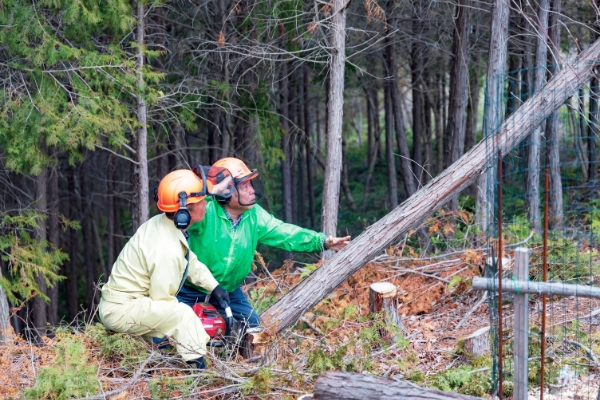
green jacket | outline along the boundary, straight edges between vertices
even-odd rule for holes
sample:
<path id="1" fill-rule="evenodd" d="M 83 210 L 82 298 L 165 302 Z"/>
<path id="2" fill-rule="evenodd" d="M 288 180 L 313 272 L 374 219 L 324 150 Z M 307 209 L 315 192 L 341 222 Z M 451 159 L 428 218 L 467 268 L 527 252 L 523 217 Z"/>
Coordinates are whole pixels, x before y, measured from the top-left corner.
<path id="1" fill-rule="evenodd" d="M 267 212 L 257 204 L 243 214 L 235 232 L 232 231 L 232 224 L 226 215 L 223 207 L 214 200 L 207 197 L 206 214 L 203 220 L 192 225 L 188 230 L 190 248 L 197 256 L 200 262 L 205 264 L 222 287 L 231 293 L 240 286 L 251 270 L 251 266 L 258 243 L 263 244 L 292 252 L 315 252 L 322 251 L 322 244 L 326 238 L 325 234 L 306 229 L 280 221 Z M 205 293 L 202 289 L 186 281 L 187 285 L 193 286 Z"/>

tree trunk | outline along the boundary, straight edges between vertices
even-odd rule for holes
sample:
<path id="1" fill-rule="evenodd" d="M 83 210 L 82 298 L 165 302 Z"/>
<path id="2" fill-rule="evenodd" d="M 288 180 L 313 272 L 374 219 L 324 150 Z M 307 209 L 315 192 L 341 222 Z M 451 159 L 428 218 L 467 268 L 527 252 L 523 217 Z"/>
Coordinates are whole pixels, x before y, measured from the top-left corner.
<path id="1" fill-rule="evenodd" d="M 422 181 L 424 185 L 432 179 L 434 158 L 432 144 L 433 137 L 431 116 L 432 112 L 432 99 L 433 97 L 431 93 L 432 84 L 430 72 L 430 68 L 428 65 L 424 67 L 423 80 L 423 84 L 427 93 L 423 99 L 423 115 L 424 125 L 423 129 L 424 135 L 423 134 L 424 142 L 424 160 L 423 169 L 419 171 L 418 177 L 420 177 L 419 181 Z M 426 58 L 430 55 L 426 52 Z"/>
<path id="2" fill-rule="evenodd" d="M 58 183 L 59 167 L 58 165 L 51 170 L 49 182 L 48 194 L 50 214 L 48 220 L 48 242 L 56 249 L 60 249 L 60 239 L 59 216 L 60 211 L 59 204 L 59 187 Z M 48 295 L 50 301 L 47 307 L 47 311 L 48 323 L 53 327 L 58 325 L 58 283 L 55 283 L 52 287 L 48 288 Z"/>
<path id="3" fill-rule="evenodd" d="M 599 100 L 600 84 L 597 75 L 594 75 L 590 81 L 589 121 L 587 133 L 588 135 L 587 139 L 589 168 L 588 173 L 590 190 L 593 192 L 595 189 L 597 177 L 596 144 L 596 137 L 598 134 L 598 124 L 599 120 L 598 116 L 599 106 Z M 590 193 L 591 198 L 595 197 L 595 193 Z"/>
<path id="4" fill-rule="evenodd" d="M 371 129 L 371 133 L 373 136 L 373 144 L 370 151 L 369 161 L 363 199 L 363 208 L 367 207 L 370 203 L 369 199 L 370 199 L 372 179 L 375 166 L 377 161 L 380 138 L 379 112 L 378 95 L 378 90 L 364 86 L 364 88 L 368 105 L 368 112 Z"/>
<path id="5" fill-rule="evenodd" d="M 448 147 L 446 150 L 445 164 L 446 168 L 451 165 L 463 155 L 464 149 L 466 125 L 466 110 L 468 102 L 468 66 L 469 32 L 471 9 L 471 0 L 459 0 L 457 7 L 456 29 L 454 35 L 454 46 L 450 90 L 450 97 L 448 115 L 449 115 L 447 128 L 445 133 L 448 137 Z M 449 206 L 450 210 L 457 210 L 458 206 L 458 195 L 450 199 Z"/>
<path id="6" fill-rule="evenodd" d="M 389 79 L 389 85 L 393 118 L 393 123 L 395 128 L 402 176 L 406 193 L 406 197 L 410 197 L 417 190 L 417 186 L 414 176 L 414 171 L 418 171 L 419 176 L 421 171 L 422 158 L 415 158 L 414 162 L 418 162 L 418 166 L 413 170 L 411 163 L 410 154 L 404 126 L 404 120 L 402 110 L 401 95 L 399 85 L 397 60 L 395 44 L 392 36 L 386 38 L 387 43 L 386 50 L 386 60 Z M 394 7 L 394 0 L 388 0 L 388 17 L 390 24 L 395 25 L 396 18 L 393 11 Z M 419 146 L 418 154 L 422 154 L 422 150 Z M 413 129 L 413 138 L 416 136 Z"/>
<path id="7" fill-rule="evenodd" d="M 342 181 L 341 181 L 343 188 L 348 204 L 349 208 L 354 211 L 357 211 L 357 207 L 350 190 L 348 178 L 348 165 L 346 153 L 346 142 L 344 139 L 342 142 Z"/>
<path id="8" fill-rule="evenodd" d="M 444 148 L 444 139 L 443 135 L 444 125 L 444 85 L 444 80 L 441 75 L 437 75 L 436 90 L 435 127 L 437 156 L 436 157 L 436 175 L 442 172 L 444 168 L 443 164 Z"/>
<path id="9" fill-rule="evenodd" d="M 132 234 L 149 218 L 149 184 L 147 154 L 147 106 L 144 98 L 141 95 L 137 97 L 137 117 L 140 127 L 137 132 L 137 163 L 134 169 L 134 212 L 132 224 Z M 141 46 L 137 50 L 137 58 L 136 65 L 138 77 L 137 80 L 137 87 L 141 90 L 144 86 L 144 78 L 142 69 L 144 65 L 144 56 L 142 47 L 145 45 L 145 6 L 140 2 L 137 3 L 137 22 L 136 41 Z"/>
<path id="10" fill-rule="evenodd" d="M 444 392 L 432 389 L 421 388 L 411 383 L 356 373 L 333 371 L 328 371 L 319 376 L 315 383 L 314 390 L 313 399 L 318 400 L 327 399 L 350 400 L 360 400 L 364 399 L 379 400 L 395 399 L 402 400 L 417 400 L 426 399 L 434 400 L 453 399 L 472 400 L 480 398 L 449 392 Z"/>
<path id="11" fill-rule="evenodd" d="M 600 41 L 596 41 L 566 68 L 562 70 L 539 92 L 523 105 L 502 124 L 495 138 L 496 148 L 491 149 L 482 141 L 441 174 L 390 213 L 368 228 L 345 248 L 336 254 L 322 266 L 297 285 L 262 314 L 261 318 L 265 325 L 276 331 L 281 331 L 296 321 L 308 310 L 318 303 L 333 290 L 399 237 L 415 227 L 441 206 L 475 180 L 485 169 L 497 150 L 506 155 L 511 150 L 548 116 L 563 104 L 565 100 L 574 94 L 579 87 L 590 79 L 594 67 L 600 63 Z"/>
<path id="12" fill-rule="evenodd" d="M 79 241 L 80 233 L 73 228 L 69 228 L 69 259 L 66 286 L 66 296 L 69 319 L 73 320 L 77 315 L 79 311 L 78 290 L 78 269 Z M 78 205 L 80 203 L 77 197 L 76 184 L 76 170 L 72 167 L 68 169 L 68 189 L 69 219 L 74 220 L 81 221 L 81 214 Z"/>
<path id="13" fill-rule="evenodd" d="M 41 171 L 36 180 L 36 192 L 35 207 L 37 212 L 46 215 L 48 214 L 47 206 L 48 168 L 44 167 Z M 47 314 L 47 303 L 38 295 L 33 298 L 33 326 L 39 335 L 46 336 L 46 325 L 48 321 Z M 35 231 L 36 239 L 41 247 L 45 247 L 44 243 L 47 238 L 47 228 L 45 219 L 39 219 L 38 223 L 39 227 Z M 45 295 L 47 295 L 46 281 L 42 274 L 36 274 L 36 282 L 41 292 Z"/>
<path id="14" fill-rule="evenodd" d="M 533 228 L 537 232 L 541 232 L 540 202 L 539 197 L 540 152 L 541 146 L 541 136 L 544 128 L 543 123 L 531 134 L 528 152 L 527 180 L 526 182 L 526 205 L 528 214 L 528 218 Z M 544 86 L 545 81 L 547 56 L 546 32 L 548 28 L 548 20 L 549 0 L 540 0 L 537 20 L 539 25 L 538 28 L 535 64 L 534 93 Z"/>
<path id="15" fill-rule="evenodd" d="M 80 207 L 81 212 L 80 216 L 82 229 L 84 249 L 84 263 L 86 282 L 86 303 L 88 312 L 90 313 L 96 303 L 95 298 L 96 267 L 97 263 L 94 248 L 95 239 L 92 226 L 93 222 L 93 205 L 90 197 L 87 193 L 93 193 L 93 188 L 91 184 L 91 180 L 86 174 L 86 163 L 81 165 L 79 172 L 80 190 Z"/>
<path id="16" fill-rule="evenodd" d="M 291 224 L 293 218 L 292 211 L 292 190 L 291 167 L 292 154 L 291 147 L 291 137 L 289 125 L 289 95 L 288 88 L 289 80 L 287 74 L 287 62 L 281 63 L 280 85 L 279 89 L 280 95 L 280 106 L 281 124 L 283 133 L 282 140 L 282 147 L 285 158 L 281 161 L 282 179 L 282 220 Z"/>
<path id="17" fill-rule="evenodd" d="M 110 274 L 114 263 L 116 259 L 116 243 L 115 239 L 117 220 L 116 222 L 115 196 L 116 195 L 114 179 L 115 164 L 116 160 L 112 155 L 108 157 L 107 168 L 107 199 L 106 199 L 107 215 L 107 278 Z M 160 157 L 159 165 L 164 167 L 168 157 Z M 158 174 L 158 178 L 161 179 L 169 172 L 161 171 Z M 163 169 L 168 170 L 168 167 Z"/>
<path id="18" fill-rule="evenodd" d="M 316 224 L 315 198 L 314 187 L 314 183 L 312 159 L 313 158 L 312 154 L 310 122 L 310 107 L 308 95 L 308 88 L 309 84 L 308 73 L 308 67 L 306 64 L 303 69 L 303 84 L 304 126 L 305 142 L 306 164 L 307 176 L 308 198 L 310 222 L 310 228 L 315 230 Z"/>
<path id="19" fill-rule="evenodd" d="M 391 90 L 390 83 L 386 82 L 384 89 L 385 96 L 384 100 L 385 110 L 385 121 L 386 143 L 386 161 L 387 169 L 388 191 L 388 210 L 391 210 L 398 206 L 397 187 L 397 181 L 394 154 L 393 129 L 393 114 L 391 100 Z"/>
<path id="20" fill-rule="evenodd" d="M 331 7 L 332 16 L 330 28 L 330 42 L 331 50 L 329 87 L 328 112 L 327 146 L 326 169 L 323 189 L 322 224 L 322 232 L 328 235 L 337 236 L 337 225 L 342 153 L 342 132 L 345 56 L 345 40 L 346 4 L 344 0 L 332 0 Z M 332 256 L 332 251 L 327 251 L 322 255 L 327 258 Z"/>
<path id="21" fill-rule="evenodd" d="M 7 298 L 6 293 L 0 285 L 0 346 L 3 346 L 7 344 L 5 332 L 10 326 L 10 321 L 9 323 L 10 315 L 10 309 Z M 0 261 L 0 278 L 2 278 L 2 267 Z"/>
<path id="22" fill-rule="evenodd" d="M 496 129 L 500 126 L 502 119 L 498 111 L 502 109 L 503 82 L 506 65 L 508 34 L 509 8 L 507 2 L 503 0 L 495 0 L 492 17 L 491 30 L 494 34 L 490 36 L 490 41 L 487 70 L 486 74 L 487 78 L 485 90 L 486 107 L 484 112 L 483 139 L 484 143 Z M 493 165 L 489 172 L 484 173 L 477 179 L 476 206 L 476 226 L 480 227 L 482 232 L 486 233 L 493 213 L 493 206 L 487 199 L 487 193 L 488 179 L 490 183 L 494 181 L 493 174 Z"/>
<path id="23" fill-rule="evenodd" d="M 423 8 L 420 0 L 415 3 L 415 10 L 418 14 L 413 16 L 412 23 L 412 28 L 415 39 L 411 46 L 411 56 L 410 60 L 411 80 L 413 102 L 412 111 L 412 123 L 413 145 L 412 159 L 413 161 L 412 171 L 418 176 L 422 176 L 422 149 L 423 111 L 423 99 L 424 95 L 423 90 L 423 55 L 424 47 L 421 35 L 424 23 L 422 19 L 422 14 Z M 393 0 L 388 0 L 388 6 L 387 13 L 393 12 Z M 407 197 L 410 197 L 415 190 L 411 192 L 407 191 Z M 388 47 L 394 47 L 391 43 Z"/>
<path id="24" fill-rule="evenodd" d="M 549 212 L 550 217 L 549 221 L 550 229 L 561 229 L 563 225 L 563 198 L 562 183 L 560 167 L 560 149 L 559 126 L 559 112 L 553 112 L 547 121 L 545 134 L 546 138 L 547 164 L 549 169 L 550 175 Z M 561 0 L 552 0 L 552 12 L 550 13 L 548 30 L 550 38 L 550 42 L 551 50 L 548 54 L 549 74 L 550 77 L 554 75 L 558 69 L 557 64 L 560 60 L 560 24 Z"/>

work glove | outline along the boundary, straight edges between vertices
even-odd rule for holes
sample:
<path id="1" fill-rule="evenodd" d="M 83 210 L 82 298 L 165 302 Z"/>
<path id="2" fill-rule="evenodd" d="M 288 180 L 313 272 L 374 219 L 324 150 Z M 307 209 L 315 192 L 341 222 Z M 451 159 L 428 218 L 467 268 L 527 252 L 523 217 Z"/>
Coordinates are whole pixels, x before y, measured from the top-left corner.
<path id="1" fill-rule="evenodd" d="M 219 285 L 214 288 L 214 289 L 211 294 L 218 302 L 221 308 L 225 309 L 229 307 L 230 301 L 229 293 Z"/>

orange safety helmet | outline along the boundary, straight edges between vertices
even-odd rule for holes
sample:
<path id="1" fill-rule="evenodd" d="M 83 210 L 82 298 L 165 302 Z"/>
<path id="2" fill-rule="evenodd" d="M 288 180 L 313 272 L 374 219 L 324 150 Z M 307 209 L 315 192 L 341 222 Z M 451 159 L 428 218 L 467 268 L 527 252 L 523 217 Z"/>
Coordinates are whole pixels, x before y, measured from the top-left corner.
<path id="1" fill-rule="evenodd" d="M 232 157 L 226 157 L 228 158 L 223 158 L 217 161 L 213 164 L 213 167 L 219 167 L 228 169 L 231 173 L 236 183 L 238 183 L 255 178 L 259 175 L 257 169 L 250 170 L 242 160 Z"/>
<path id="2" fill-rule="evenodd" d="M 202 180 L 192 170 L 183 169 L 174 171 L 168 174 L 161 180 L 157 189 L 155 198 L 159 210 L 169 213 L 179 211 L 181 202 L 180 199 L 180 193 L 185 193 L 185 205 L 201 202 L 205 198 L 206 192 Z"/>

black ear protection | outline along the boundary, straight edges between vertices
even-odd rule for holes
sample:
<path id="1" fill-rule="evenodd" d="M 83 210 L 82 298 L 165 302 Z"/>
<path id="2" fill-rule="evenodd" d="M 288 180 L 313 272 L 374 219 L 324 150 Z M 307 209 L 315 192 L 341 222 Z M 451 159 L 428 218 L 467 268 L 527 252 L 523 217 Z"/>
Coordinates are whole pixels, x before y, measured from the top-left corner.
<path id="1" fill-rule="evenodd" d="M 186 206 L 187 194 L 183 191 L 178 194 L 180 205 L 180 207 L 174 215 L 173 221 L 177 229 L 183 230 L 188 228 L 191 222 L 191 216 Z"/>

